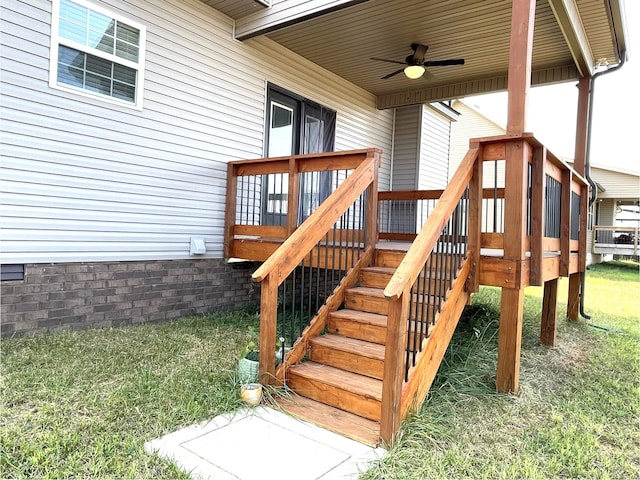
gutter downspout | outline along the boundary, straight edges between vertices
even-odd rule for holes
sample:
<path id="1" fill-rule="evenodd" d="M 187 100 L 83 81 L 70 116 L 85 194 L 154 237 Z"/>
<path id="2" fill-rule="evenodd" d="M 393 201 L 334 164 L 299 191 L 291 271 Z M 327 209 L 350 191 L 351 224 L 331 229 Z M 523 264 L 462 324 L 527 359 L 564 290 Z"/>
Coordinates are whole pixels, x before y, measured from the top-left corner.
<path id="1" fill-rule="evenodd" d="M 590 172 L 591 134 L 593 108 L 595 85 L 595 80 L 599 77 L 606 74 L 611 73 L 621 68 L 624 64 L 626 60 L 626 49 L 621 52 L 621 59 L 620 63 L 613 67 L 596 73 L 591 78 L 589 93 L 589 101 L 587 125 L 587 142 L 585 160 L 585 177 L 591 187 L 591 193 L 588 206 L 590 210 L 597 197 L 597 186 L 595 182 L 591 177 Z M 581 285 L 579 305 L 579 312 L 582 317 L 588 320 L 592 317 L 584 312 L 585 272 L 581 272 Z"/>

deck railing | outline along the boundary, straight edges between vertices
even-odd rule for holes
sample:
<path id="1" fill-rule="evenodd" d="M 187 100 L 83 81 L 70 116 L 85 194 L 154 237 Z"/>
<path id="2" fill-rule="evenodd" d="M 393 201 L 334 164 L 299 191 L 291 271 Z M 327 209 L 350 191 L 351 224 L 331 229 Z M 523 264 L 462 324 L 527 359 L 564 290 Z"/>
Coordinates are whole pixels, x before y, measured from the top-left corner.
<path id="1" fill-rule="evenodd" d="M 297 192 L 300 187 L 299 174 L 312 171 L 353 170 L 327 198 L 296 228 L 289 212 L 298 211 L 294 195 L 289 195 L 287 211 L 287 228 L 293 231 L 253 274 L 253 279 L 261 283 L 260 350 L 260 381 L 265 384 L 282 383 L 287 364 L 300 362 L 307 350 L 309 339 L 322 332 L 325 326 L 328 312 L 337 308 L 342 301 L 343 291 L 353 279 L 349 276 L 355 267 L 368 263 L 377 238 L 376 219 L 377 170 L 380 162 L 380 151 L 375 149 L 357 151 L 292 157 L 285 162 L 290 166 L 288 192 Z M 282 336 L 294 345 L 276 372 L 275 351 L 279 324 Z M 246 172 L 243 164 L 235 164 L 229 168 L 236 170 L 237 176 Z M 323 305 L 316 301 L 321 285 L 323 290 Z M 258 227 L 253 232 L 261 232 Z"/>
<path id="2" fill-rule="evenodd" d="M 462 228 L 458 227 L 460 215 L 468 218 L 468 212 L 480 209 L 480 204 L 468 204 L 469 188 L 478 156 L 478 148 L 473 148 L 467 154 L 450 183 L 445 190 L 385 289 L 384 293 L 389 301 L 387 324 L 380 433 L 384 441 L 391 442 L 410 403 L 416 398 L 421 401 L 435 376 L 437 367 L 428 372 L 421 369 L 414 382 L 408 382 L 407 369 L 415 368 L 418 357 L 424 358 L 422 334 L 424 330 L 421 319 L 422 315 L 431 308 L 431 299 L 427 297 L 418 298 L 422 294 L 426 272 L 434 261 L 439 268 L 436 275 L 440 275 L 449 268 L 441 268 L 439 262 L 454 261 L 452 248 L 459 249 L 457 229 L 466 238 L 476 235 L 472 243 L 479 244 L 478 229 L 473 230 L 465 217 Z M 441 305 L 436 303 L 427 327 L 435 323 Z M 451 277 L 446 283 L 436 282 L 434 287 L 449 289 L 455 277 Z M 468 253 L 466 248 L 456 255 L 460 259 Z M 476 178 L 476 191 L 480 190 L 480 180 Z M 446 296 L 447 292 L 438 291 L 438 296 Z M 450 258 L 442 254 L 447 251 L 451 252 Z M 454 328 L 449 328 L 451 335 Z"/>
<path id="3" fill-rule="evenodd" d="M 640 255 L 640 240 L 639 236 L 640 232 L 640 227 L 602 226 L 593 226 L 593 253 L 600 254 L 612 254 L 619 255 L 636 256 Z"/>

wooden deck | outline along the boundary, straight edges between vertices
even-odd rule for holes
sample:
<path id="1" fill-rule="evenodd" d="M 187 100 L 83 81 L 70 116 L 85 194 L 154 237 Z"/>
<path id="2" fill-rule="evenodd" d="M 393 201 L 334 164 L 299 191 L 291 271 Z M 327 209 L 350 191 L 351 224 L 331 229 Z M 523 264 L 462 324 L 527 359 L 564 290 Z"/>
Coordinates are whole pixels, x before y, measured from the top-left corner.
<path id="1" fill-rule="evenodd" d="M 569 315 L 576 313 L 580 274 L 584 267 L 585 253 L 587 182 L 546 150 L 529 134 L 476 140 L 444 191 L 387 192 L 378 195 L 376 178 L 381 153 L 373 149 L 357 151 L 230 163 L 229 168 L 225 257 L 261 262 L 252 277 L 261 284 L 260 379 L 264 384 L 286 385 L 293 394 L 282 399 L 281 407 L 298 416 L 370 444 L 392 443 L 404 416 L 423 403 L 464 308 L 481 285 L 501 287 L 501 311 L 496 382 L 499 391 L 518 392 L 522 312 L 525 286 L 544 285 L 540 342 L 551 346 L 555 341 L 558 277 L 569 276 Z M 284 194 L 281 202 L 286 202 L 281 226 L 259 225 L 260 213 L 253 210 L 264 193 L 262 176 L 288 174 L 288 192 L 299 192 L 301 172 L 330 170 L 337 166 L 348 170 L 334 175 L 334 191 L 302 224 L 298 215 L 298 197 Z M 483 185 L 482 163 L 506 160 L 518 165 L 499 180 L 506 188 Z M 280 335 L 290 349 L 283 362 L 276 366 L 273 346 Z M 402 202 L 402 215 L 393 203 Z"/>

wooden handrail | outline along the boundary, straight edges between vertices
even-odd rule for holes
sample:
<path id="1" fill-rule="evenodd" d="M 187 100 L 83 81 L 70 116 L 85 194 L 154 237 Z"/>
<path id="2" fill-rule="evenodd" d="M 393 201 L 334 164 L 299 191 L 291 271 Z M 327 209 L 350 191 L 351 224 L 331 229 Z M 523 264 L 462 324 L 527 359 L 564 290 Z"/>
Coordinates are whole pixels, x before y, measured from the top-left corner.
<path id="1" fill-rule="evenodd" d="M 453 177 L 437 204 L 399 266 L 384 290 L 385 297 L 396 301 L 405 290 L 411 287 L 419 274 L 436 243 L 444 226 L 455 209 L 472 176 L 474 164 L 478 158 L 479 149 L 477 147 L 469 150 L 465 156 Z"/>
<path id="2" fill-rule="evenodd" d="M 253 280 L 260 282 L 270 275 L 274 273 L 278 285 L 286 278 L 316 244 L 326 235 L 329 230 L 351 205 L 366 189 L 374 180 L 379 159 L 379 149 L 366 150 L 366 158 L 354 171 L 305 221 L 252 275 Z"/>

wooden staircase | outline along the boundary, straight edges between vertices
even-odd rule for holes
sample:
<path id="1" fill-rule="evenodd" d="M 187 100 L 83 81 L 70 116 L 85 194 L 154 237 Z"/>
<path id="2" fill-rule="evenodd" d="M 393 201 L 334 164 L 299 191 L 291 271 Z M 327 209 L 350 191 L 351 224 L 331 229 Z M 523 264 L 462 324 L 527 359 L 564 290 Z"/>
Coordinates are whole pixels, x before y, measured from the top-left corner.
<path id="1" fill-rule="evenodd" d="M 295 394 L 278 400 L 281 407 L 296 416 L 362 442 L 375 445 L 380 443 L 379 438 L 384 369 L 387 316 L 389 303 L 382 292 L 405 255 L 405 251 L 377 249 L 374 256 L 374 265 L 360 269 L 357 282 L 353 287 L 345 289 L 344 307 L 328 314 L 326 333 L 312 338 L 309 343 L 308 360 L 290 367 L 286 375 L 286 385 Z"/>

